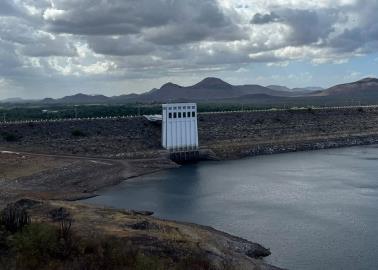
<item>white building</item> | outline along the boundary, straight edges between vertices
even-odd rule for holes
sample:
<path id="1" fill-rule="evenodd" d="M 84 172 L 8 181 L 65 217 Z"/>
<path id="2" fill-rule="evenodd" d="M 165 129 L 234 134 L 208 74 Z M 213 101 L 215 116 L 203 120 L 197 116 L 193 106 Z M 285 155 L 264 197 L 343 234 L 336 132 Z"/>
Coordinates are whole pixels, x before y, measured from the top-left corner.
<path id="1" fill-rule="evenodd" d="M 198 140 L 197 110 L 197 105 L 194 103 L 176 103 L 174 104 L 163 104 L 162 107 L 163 112 L 162 115 L 162 146 L 167 149 L 172 151 L 189 150 L 197 150 L 199 145 Z"/>

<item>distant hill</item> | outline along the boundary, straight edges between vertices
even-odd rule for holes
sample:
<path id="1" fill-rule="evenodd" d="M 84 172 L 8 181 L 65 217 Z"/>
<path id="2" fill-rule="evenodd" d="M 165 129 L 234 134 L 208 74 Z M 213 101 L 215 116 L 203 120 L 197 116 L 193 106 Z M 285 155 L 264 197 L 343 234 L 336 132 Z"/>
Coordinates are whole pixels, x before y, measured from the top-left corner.
<path id="1" fill-rule="evenodd" d="M 110 98 L 103 95 L 88 95 L 80 93 L 79 94 L 68 96 L 58 99 L 47 98 L 42 100 L 42 103 L 50 103 L 71 104 L 89 104 L 94 103 L 92 104 L 102 103 L 106 103 L 112 100 Z"/>
<path id="2" fill-rule="evenodd" d="M 293 88 L 290 90 L 295 91 L 320 91 L 325 89 L 321 87 L 305 87 L 303 88 Z"/>
<path id="3" fill-rule="evenodd" d="M 10 98 L 2 100 L 0 100 L 0 103 L 23 103 L 30 102 L 30 100 L 26 100 L 18 97 L 14 98 Z"/>
<path id="4" fill-rule="evenodd" d="M 310 92 L 313 91 L 320 91 L 325 89 L 321 87 L 313 87 L 295 88 L 289 88 L 285 86 L 275 85 L 270 85 L 266 87 L 273 90 L 281 91 L 292 92 L 300 92 L 305 94 Z"/>
<path id="5" fill-rule="evenodd" d="M 278 91 L 283 91 L 290 92 L 291 90 L 291 89 L 285 86 L 277 85 L 270 85 L 265 87 L 267 87 L 267 88 Z"/>
<path id="6" fill-rule="evenodd" d="M 352 98 L 367 97 L 378 97 L 378 78 L 366 78 L 364 79 L 350 83 L 337 85 L 323 91 L 319 91 L 314 94 L 314 96 L 335 97 L 335 96 Z"/>
<path id="7" fill-rule="evenodd" d="M 131 98 L 140 101 L 153 101 L 162 102 L 178 100 L 204 101 L 240 97 L 245 95 L 264 94 L 274 96 L 293 96 L 293 93 L 283 91 L 279 91 L 258 85 L 232 85 L 220 79 L 209 77 L 191 86 L 186 87 L 171 83 L 164 84 L 160 89 L 154 89 L 149 92 Z"/>
<path id="8" fill-rule="evenodd" d="M 360 99 L 369 102 L 378 102 L 378 79 L 374 78 L 367 78 L 359 81 L 346 84 L 340 84 L 325 90 L 319 87 L 295 88 L 291 89 L 285 86 L 271 85 L 266 87 L 252 84 L 248 85 L 233 85 L 218 78 L 210 77 L 190 86 L 183 86 L 169 82 L 160 87 L 141 94 L 132 94 L 109 97 L 102 95 L 87 95 L 82 93 L 57 99 L 47 98 L 37 101 L 27 101 L 36 103 L 51 104 L 121 104 L 135 102 L 176 102 L 180 101 L 184 102 L 188 101 L 201 102 L 232 102 L 250 102 L 258 104 L 265 102 L 294 102 L 300 100 L 307 104 L 311 104 L 316 99 L 321 98 L 321 104 L 325 104 L 327 100 L 344 102 L 348 99 Z M 26 103 L 26 101 L 20 98 L 2 100 L 3 103 Z"/>
<path id="9" fill-rule="evenodd" d="M 141 94 L 133 94 L 110 97 L 108 97 L 101 95 L 91 95 L 79 94 L 71 96 L 67 96 L 59 99 L 45 99 L 41 101 L 44 103 L 82 104 L 113 103 L 142 102 L 157 102 L 186 101 L 209 101 L 236 98 L 248 95 L 253 95 L 260 94 L 272 96 L 282 96 L 284 97 L 296 95 L 290 92 L 279 91 L 258 85 L 232 85 L 218 78 L 209 77 L 191 86 L 182 86 L 170 82 L 163 85 L 159 89 L 155 88 L 148 92 Z"/>

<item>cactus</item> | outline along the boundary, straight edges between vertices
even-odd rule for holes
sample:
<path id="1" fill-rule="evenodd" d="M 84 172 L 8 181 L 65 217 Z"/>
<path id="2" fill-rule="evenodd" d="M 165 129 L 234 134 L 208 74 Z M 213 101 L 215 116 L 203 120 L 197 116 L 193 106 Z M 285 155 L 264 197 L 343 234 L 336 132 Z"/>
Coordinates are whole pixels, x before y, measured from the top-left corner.
<path id="1" fill-rule="evenodd" d="M 26 225 L 30 224 L 31 220 L 30 217 L 25 209 L 18 206 L 14 204 L 8 204 L 5 209 L 1 210 L 0 222 L 5 228 L 8 232 L 15 233 L 22 229 Z"/>
<path id="2" fill-rule="evenodd" d="M 58 234 L 59 232 L 59 237 L 61 240 L 61 244 L 60 255 L 62 259 L 69 257 L 73 249 L 75 243 L 73 241 L 71 229 L 72 224 L 73 220 L 68 210 L 64 208 L 60 208 L 54 209 L 49 212 L 51 219 L 55 222 L 59 222 L 59 227 Z"/>

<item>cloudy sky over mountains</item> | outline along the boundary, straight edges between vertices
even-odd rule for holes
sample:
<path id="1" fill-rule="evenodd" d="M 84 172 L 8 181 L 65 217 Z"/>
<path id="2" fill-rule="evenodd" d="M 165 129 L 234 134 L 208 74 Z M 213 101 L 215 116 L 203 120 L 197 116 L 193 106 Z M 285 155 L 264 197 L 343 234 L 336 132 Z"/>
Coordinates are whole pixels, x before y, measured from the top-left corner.
<path id="1" fill-rule="evenodd" d="M 328 86 L 338 83 L 356 80 L 366 76 L 378 76 L 378 0 L 321 0 L 315 1 L 299 0 L 188 0 L 0 0 L 0 99 L 17 96 L 32 98 L 49 96 L 58 97 L 79 92 L 111 95 L 148 90 L 168 81 L 186 85 L 196 82 L 206 76 L 217 76 L 232 83 L 284 84 L 291 87 L 302 86 Z"/>

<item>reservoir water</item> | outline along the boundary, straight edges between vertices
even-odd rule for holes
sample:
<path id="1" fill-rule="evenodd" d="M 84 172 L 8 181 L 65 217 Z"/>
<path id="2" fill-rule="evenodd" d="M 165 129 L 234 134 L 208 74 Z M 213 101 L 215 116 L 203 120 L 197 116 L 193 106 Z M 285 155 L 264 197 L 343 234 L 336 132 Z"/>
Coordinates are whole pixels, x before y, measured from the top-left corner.
<path id="1" fill-rule="evenodd" d="M 253 157 L 235 161 L 205 162 L 165 171 L 129 180 L 117 186 L 100 191 L 100 196 L 85 201 L 86 202 L 122 208 L 154 211 L 157 217 L 198 223 L 211 226 L 261 244 L 271 249 L 272 255 L 265 260 L 277 266 L 295 270 L 336 269 L 351 270 L 378 269 L 378 146 L 358 147 Z"/>

